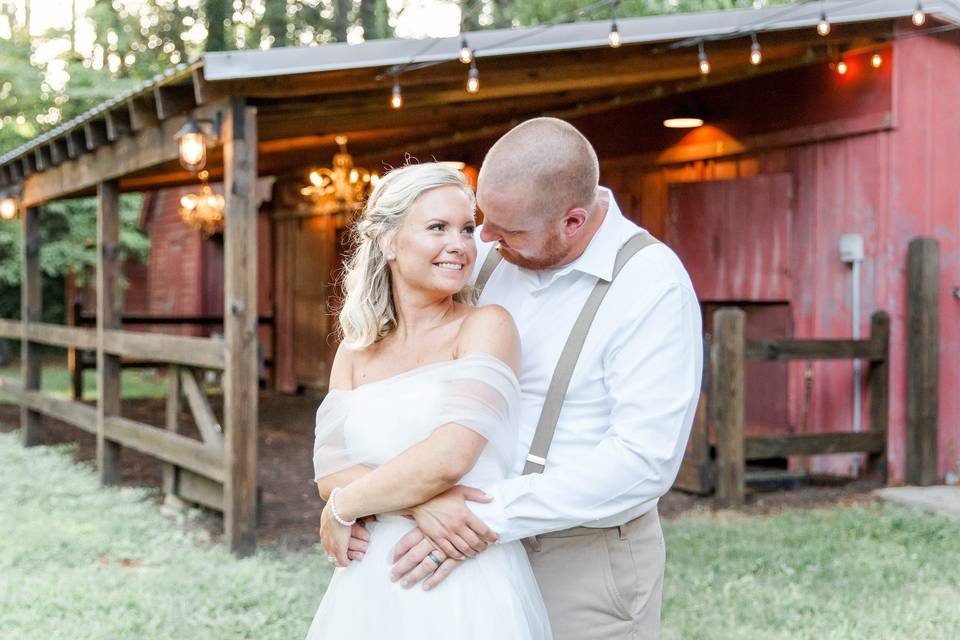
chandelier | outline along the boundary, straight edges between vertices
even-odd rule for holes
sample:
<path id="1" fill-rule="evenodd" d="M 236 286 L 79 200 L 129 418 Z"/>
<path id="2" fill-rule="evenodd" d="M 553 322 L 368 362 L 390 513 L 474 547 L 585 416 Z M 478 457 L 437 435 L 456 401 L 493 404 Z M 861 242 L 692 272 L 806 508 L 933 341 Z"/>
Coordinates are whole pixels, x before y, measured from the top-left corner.
<path id="1" fill-rule="evenodd" d="M 332 215 L 342 213 L 351 213 L 359 209 L 379 181 L 379 174 L 360 168 L 354 167 L 352 157 L 346 150 L 347 136 L 337 136 L 335 140 L 341 150 L 333 156 L 332 168 L 318 168 L 311 170 L 308 176 L 309 185 L 300 190 L 301 194 L 311 200 L 314 205 L 313 213 L 323 215 Z"/>
<path id="2" fill-rule="evenodd" d="M 201 231 L 207 238 L 224 230 L 224 197 L 214 191 L 207 181 L 209 175 L 207 171 L 201 171 L 198 176 L 201 180 L 200 193 L 188 193 L 181 198 L 179 212 L 181 220 L 191 229 Z"/>

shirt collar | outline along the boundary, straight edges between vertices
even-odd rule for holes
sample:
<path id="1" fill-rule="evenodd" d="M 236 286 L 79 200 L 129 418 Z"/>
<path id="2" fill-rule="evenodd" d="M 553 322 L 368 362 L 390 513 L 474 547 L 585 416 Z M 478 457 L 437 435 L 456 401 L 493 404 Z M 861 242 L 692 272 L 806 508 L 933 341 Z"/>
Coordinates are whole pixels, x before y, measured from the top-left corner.
<path id="1" fill-rule="evenodd" d="M 598 187 L 608 198 L 608 207 L 603 222 L 580 257 L 559 269 L 548 282 L 543 283 L 543 288 L 572 271 L 577 271 L 608 281 L 612 280 L 617 253 L 626 241 L 642 229 L 625 217 L 618 205 L 611 190 L 605 187 Z"/>

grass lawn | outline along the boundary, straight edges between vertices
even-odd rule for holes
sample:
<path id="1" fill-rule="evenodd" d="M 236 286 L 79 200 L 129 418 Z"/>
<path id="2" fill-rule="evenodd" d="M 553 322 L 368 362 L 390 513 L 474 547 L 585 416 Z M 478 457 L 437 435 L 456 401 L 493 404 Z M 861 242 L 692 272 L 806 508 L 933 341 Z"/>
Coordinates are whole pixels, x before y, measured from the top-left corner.
<path id="1" fill-rule="evenodd" d="M 166 383 L 164 378 L 151 368 L 122 369 L 121 378 L 121 394 L 123 398 L 138 398 L 163 397 L 166 392 Z M 62 360 L 50 361 L 45 360 L 42 365 L 42 374 L 41 389 L 54 395 L 66 398 L 70 396 L 71 382 L 69 372 Z M 97 395 L 96 369 L 84 369 L 84 387 L 83 400 L 96 400 Z M 7 367 L 0 368 L 0 376 L 21 380 L 21 372 L 19 362 Z M 10 401 L 0 393 L 0 402 Z"/>
<path id="2" fill-rule="evenodd" d="M 72 462 L 66 447 L 22 449 L 14 432 L 0 435 L 0 639 L 89 639 L 298 639 L 304 635 L 330 574 L 321 549 L 294 553 L 261 547 L 254 559 L 237 560 L 194 528 L 161 516 L 145 489 L 99 489 L 92 467 Z M 818 510 L 789 510 L 771 516 L 694 512 L 663 524 L 669 552 L 664 609 L 664 639 L 952 639 L 960 637 L 960 521 L 889 507 L 852 506 Z"/>

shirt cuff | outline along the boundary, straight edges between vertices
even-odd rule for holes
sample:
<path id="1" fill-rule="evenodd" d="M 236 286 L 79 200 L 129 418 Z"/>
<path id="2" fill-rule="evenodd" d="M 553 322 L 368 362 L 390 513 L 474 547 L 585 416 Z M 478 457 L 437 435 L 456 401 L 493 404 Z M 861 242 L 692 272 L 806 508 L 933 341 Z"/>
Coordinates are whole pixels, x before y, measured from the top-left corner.
<path id="1" fill-rule="evenodd" d="M 469 509 L 491 529 L 498 535 L 498 542 L 502 539 L 507 526 L 507 516 L 505 510 L 505 504 L 501 493 L 496 485 L 492 486 L 482 487 L 482 490 L 489 496 L 493 498 L 492 502 L 486 503 L 469 501 L 465 503 Z"/>

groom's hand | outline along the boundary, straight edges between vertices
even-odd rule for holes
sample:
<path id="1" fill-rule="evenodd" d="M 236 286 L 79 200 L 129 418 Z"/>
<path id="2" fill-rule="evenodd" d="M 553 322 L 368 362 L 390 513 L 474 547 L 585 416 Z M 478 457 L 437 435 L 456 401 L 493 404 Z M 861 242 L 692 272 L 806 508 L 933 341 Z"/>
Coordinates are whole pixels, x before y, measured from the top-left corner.
<path id="1" fill-rule="evenodd" d="M 412 508 L 411 512 L 420 530 L 449 558 L 460 561 L 466 557 L 474 557 L 497 539 L 497 535 L 465 505 L 466 501 L 483 502 L 490 502 L 491 498 L 479 489 L 458 485 L 422 504 Z"/>
<path id="2" fill-rule="evenodd" d="M 399 581 L 402 586 L 408 589 L 424 579 L 423 590 L 430 590 L 445 579 L 463 561 L 449 558 L 444 558 L 439 566 L 430 555 L 432 551 L 435 557 L 441 554 L 419 528 L 414 528 L 399 541 L 394 550 L 394 558 L 395 564 L 391 572 L 391 579 L 395 582 Z"/>

